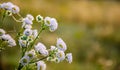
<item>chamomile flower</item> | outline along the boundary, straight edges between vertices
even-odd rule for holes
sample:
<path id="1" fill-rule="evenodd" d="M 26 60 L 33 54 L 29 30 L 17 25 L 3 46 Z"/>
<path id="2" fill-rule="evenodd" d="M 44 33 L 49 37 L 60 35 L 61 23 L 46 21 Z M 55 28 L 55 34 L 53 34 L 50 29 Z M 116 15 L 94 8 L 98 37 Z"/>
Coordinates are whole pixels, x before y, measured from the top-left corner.
<path id="1" fill-rule="evenodd" d="M 55 18 L 51 18 L 49 29 L 52 33 L 54 31 L 58 28 L 58 24 Z"/>
<path id="2" fill-rule="evenodd" d="M 24 54 L 29 57 L 31 59 L 35 57 L 35 49 L 34 51 L 33 49 L 29 51 Z"/>
<path id="3" fill-rule="evenodd" d="M 34 19 L 34 18 L 31 14 L 27 14 L 27 16 L 26 16 L 29 20 L 33 21 Z"/>
<path id="4" fill-rule="evenodd" d="M 57 48 L 61 50 L 61 51 L 65 51 L 67 48 L 66 43 L 60 38 L 57 39 L 57 45 L 56 43 Z"/>
<path id="5" fill-rule="evenodd" d="M 15 46 L 16 46 L 16 44 L 15 40 L 11 39 L 9 40 L 8 41 L 8 46 L 12 47 Z"/>
<path id="6" fill-rule="evenodd" d="M 46 49 L 45 45 L 39 42 L 35 47 L 35 50 L 38 51 L 41 49 Z"/>
<path id="7" fill-rule="evenodd" d="M 30 61 L 29 57 L 27 56 L 25 56 L 21 58 L 20 62 L 22 66 L 23 66 L 27 65 Z"/>
<path id="8" fill-rule="evenodd" d="M 44 44 L 40 43 L 39 43 L 35 46 L 35 50 L 41 54 L 41 55 L 46 56 L 48 55 L 48 50 L 46 50 L 46 48 Z"/>
<path id="9" fill-rule="evenodd" d="M 30 20 L 30 19 L 26 17 L 26 18 L 23 19 L 23 23 L 26 24 L 33 24 L 32 20 Z"/>
<path id="10" fill-rule="evenodd" d="M 5 3 L 1 4 L 1 8 L 7 10 L 11 10 L 13 6 L 14 5 L 10 2 Z"/>
<path id="11" fill-rule="evenodd" d="M 46 70 L 46 65 L 44 61 L 38 61 L 37 64 L 37 70 Z"/>
<path id="12" fill-rule="evenodd" d="M 20 38 L 19 43 L 19 45 L 22 47 L 26 47 L 27 41 L 25 40 L 21 40 Z"/>
<path id="13" fill-rule="evenodd" d="M 50 31 L 52 32 L 56 30 L 58 28 L 58 24 L 55 18 L 47 17 L 45 17 L 44 21 L 46 26 L 48 26 Z"/>
<path id="14" fill-rule="evenodd" d="M 57 54 L 56 52 L 57 62 L 63 61 L 65 58 L 65 53 L 63 51 L 59 50 L 58 50 Z"/>
<path id="15" fill-rule="evenodd" d="M 43 17 L 41 15 L 37 15 L 36 17 L 36 21 L 39 22 L 43 21 Z"/>
<path id="16" fill-rule="evenodd" d="M 51 22 L 50 24 L 51 18 L 49 17 L 45 17 L 44 21 L 46 26 L 50 26 Z"/>
<path id="17" fill-rule="evenodd" d="M 70 64 L 72 61 L 72 53 L 67 53 L 66 55 L 66 59 Z"/>
<path id="18" fill-rule="evenodd" d="M 32 30 L 30 29 L 25 29 L 25 30 L 23 34 L 27 36 L 33 35 L 32 34 Z"/>
<path id="19" fill-rule="evenodd" d="M 1 38 L 3 41 L 7 41 L 11 39 L 11 36 L 9 34 L 5 34 L 1 36 Z"/>
<path id="20" fill-rule="evenodd" d="M 18 6 L 14 5 L 13 4 L 11 11 L 13 14 L 19 13 L 20 10 Z"/>

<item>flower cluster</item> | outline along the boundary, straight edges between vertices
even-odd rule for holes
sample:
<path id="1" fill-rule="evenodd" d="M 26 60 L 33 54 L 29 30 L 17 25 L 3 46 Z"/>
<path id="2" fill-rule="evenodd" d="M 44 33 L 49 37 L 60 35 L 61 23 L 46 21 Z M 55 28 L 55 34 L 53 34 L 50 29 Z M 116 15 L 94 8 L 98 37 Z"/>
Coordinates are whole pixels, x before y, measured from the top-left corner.
<path id="1" fill-rule="evenodd" d="M 16 46 L 16 43 L 14 39 L 8 34 L 6 34 L 6 32 L 2 29 L 0 29 L 0 35 L 1 45 L 5 43 L 6 44 L 10 47 Z"/>
<path id="2" fill-rule="evenodd" d="M 7 11 L 8 12 L 12 14 L 12 13 L 15 14 L 19 13 L 20 10 L 19 7 L 10 2 L 6 2 L 8 3 L 4 3 L 0 4 L 0 8 Z"/>
<path id="3" fill-rule="evenodd" d="M 49 57 L 46 59 L 49 61 L 53 61 L 58 63 L 64 60 L 65 58 L 70 64 L 72 61 L 72 53 L 67 53 L 65 56 L 65 51 L 67 48 L 65 43 L 60 37 L 59 39 L 58 37 L 56 46 L 51 46 L 51 48 L 49 50 Z"/>
<path id="4" fill-rule="evenodd" d="M 44 70 L 46 69 L 46 65 L 44 61 L 45 60 L 54 62 L 58 63 L 63 61 L 64 60 L 68 61 L 70 64 L 72 61 L 72 53 L 65 53 L 67 49 L 66 43 L 64 42 L 62 38 L 58 38 L 55 46 L 51 46 L 48 50 L 46 47 L 43 43 L 39 42 L 36 45 L 36 40 L 40 38 L 39 37 L 42 31 L 46 30 L 47 28 L 50 32 L 54 32 L 58 27 L 58 23 L 56 19 L 54 18 L 48 17 L 44 17 L 40 15 L 37 15 L 35 20 L 34 19 L 34 18 L 31 14 L 27 14 L 26 17 L 22 17 L 19 13 L 20 10 L 19 7 L 10 2 L 6 2 L 8 3 L 4 3 L 0 4 L 0 9 L 1 9 L 6 12 L 8 13 L 6 14 L 8 15 L 12 16 L 13 19 L 17 22 L 23 23 L 22 24 L 21 28 L 16 37 L 18 42 L 17 41 L 17 45 L 21 47 L 20 49 L 21 51 L 21 58 L 19 62 L 19 65 L 17 70 L 21 70 L 24 67 L 26 67 L 30 65 L 31 64 L 36 64 L 37 70 Z M 0 40 L 3 41 L 7 42 L 8 44 L 8 46 L 16 46 L 15 40 L 2 29 L 0 29 Z M 40 30 L 34 29 L 32 29 L 32 27 L 33 21 L 37 21 L 35 22 L 39 24 L 40 24 Z M 20 17 L 20 18 L 18 21 L 15 16 L 13 16 L 16 15 Z M 4 15 L 5 14 L 7 13 L 2 14 Z M 13 15 L 11 14 L 15 14 Z"/>

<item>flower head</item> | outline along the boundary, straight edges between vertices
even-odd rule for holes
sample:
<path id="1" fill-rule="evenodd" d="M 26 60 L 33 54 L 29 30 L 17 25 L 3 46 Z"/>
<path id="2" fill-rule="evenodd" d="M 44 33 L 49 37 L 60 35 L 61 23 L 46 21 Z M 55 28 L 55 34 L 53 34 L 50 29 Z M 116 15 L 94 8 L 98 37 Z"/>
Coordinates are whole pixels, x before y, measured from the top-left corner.
<path id="1" fill-rule="evenodd" d="M 38 61 L 37 64 L 37 70 L 46 70 L 46 65 L 44 61 Z"/>
<path id="2" fill-rule="evenodd" d="M 25 55 L 29 57 L 31 59 L 35 57 L 35 50 L 32 49 L 31 51 L 25 53 Z"/>
<path id="3" fill-rule="evenodd" d="M 65 51 L 67 48 L 66 43 L 60 38 L 57 39 L 57 45 L 56 43 L 57 48 L 63 51 Z"/>
<path id="4" fill-rule="evenodd" d="M 1 8 L 7 10 L 11 10 L 13 6 L 14 5 L 10 2 L 6 2 L 8 3 L 4 3 L 0 5 Z"/>
<path id="5" fill-rule="evenodd" d="M 47 17 L 45 17 L 44 21 L 46 26 L 48 26 L 50 31 L 52 32 L 56 30 L 58 28 L 58 24 L 55 18 Z"/>
<path id="6" fill-rule="evenodd" d="M 15 40 L 11 39 L 9 39 L 8 42 L 8 46 L 13 47 L 11 46 L 16 46 L 16 44 Z"/>
<path id="7" fill-rule="evenodd" d="M 55 18 L 52 18 L 50 22 L 50 26 L 49 29 L 52 33 L 54 31 L 58 28 L 58 24 Z"/>
<path id="8" fill-rule="evenodd" d="M 32 20 L 31 20 L 27 17 L 23 19 L 23 23 L 28 24 L 33 24 Z"/>
<path id="9" fill-rule="evenodd" d="M 66 59 L 70 64 L 72 61 L 72 53 L 67 53 L 66 55 Z"/>
<path id="10" fill-rule="evenodd" d="M 30 29 L 26 29 L 25 28 L 24 35 L 28 36 L 32 35 L 32 30 Z"/>
<path id="11" fill-rule="evenodd" d="M 14 5 L 13 4 L 11 11 L 13 14 L 19 13 L 20 10 L 18 6 Z"/>
<path id="12" fill-rule="evenodd" d="M 43 17 L 41 15 L 37 15 L 39 16 L 36 16 L 36 21 L 39 22 L 43 21 Z"/>
<path id="13" fill-rule="evenodd" d="M 7 41 L 11 39 L 11 36 L 9 34 L 5 34 L 1 36 L 1 39 L 5 41 Z"/>
<path id="14" fill-rule="evenodd" d="M 48 55 L 48 51 L 46 49 L 45 45 L 41 43 L 39 43 L 35 46 L 35 50 L 41 54 L 41 55 L 46 56 Z"/>
<path id="15" fill-rule="evenodd" d="M 56 54 L 57 60 L 56 58 L 57 62 L 63 61 L 65 58 L 65 53 L 63 51 L 59 50 L 58 51 Z"/>
<path id="16" fill-rule="evenodd" d="M 23 56 L 25 57 L 22 57 L 20 61 L 21 65 L 25 66 L 26 65 L 30 62 L 30 60 L 28 56 Z"/>
<path id="17" fill-rule="evenodd" d="M 33 21 L 34 19 L 34 18 L 31 14 L 27 14 L 27 16 L 26 16 L 29 20 Z"/>

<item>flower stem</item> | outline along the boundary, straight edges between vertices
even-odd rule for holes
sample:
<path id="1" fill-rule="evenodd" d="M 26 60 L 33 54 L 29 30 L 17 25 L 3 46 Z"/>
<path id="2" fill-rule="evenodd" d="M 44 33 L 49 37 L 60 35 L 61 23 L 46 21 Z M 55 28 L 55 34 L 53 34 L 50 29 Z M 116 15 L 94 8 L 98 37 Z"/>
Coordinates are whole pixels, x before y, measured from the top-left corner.
<path id="1" fill-rule="evenodd" d="M 41 60 L 43 60 L 47 58 L 49 56 L 45 56 L 47 57 L 44 57 L 35 61 L 30 62 L 29 64 L 35 63 Z"/>
<path id="2" fill-rule="evenodd" d="M 21 22 L 23 21 L 17 20 L 12 14 L 12 18 L 17 22 Z"/>

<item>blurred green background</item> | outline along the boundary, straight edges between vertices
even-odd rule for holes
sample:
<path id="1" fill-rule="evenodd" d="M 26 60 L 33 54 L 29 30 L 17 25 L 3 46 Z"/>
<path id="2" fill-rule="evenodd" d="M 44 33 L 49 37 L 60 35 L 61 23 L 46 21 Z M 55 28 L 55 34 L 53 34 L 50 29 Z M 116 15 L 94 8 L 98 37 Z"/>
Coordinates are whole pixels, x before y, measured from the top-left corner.
<path id="1" fill-rule="evenodd" d="M 45 17 L 46 16 L 55 17 L 58 21 L 59 25 L 58 29 L 54 32 L 52 33 L 47 30 L 42 33 L 40 38 L 39 41 L 43 43 L 49 48 L 50 45 L 55 45 L 57 37 L 61 37 L 66 42 L 68 49 L 69 50 L 65 52 L 72 52 L 73 54 L 73 63 L 69 64 L 65 61 L 62 61 L 64 62 L 58 64 L 50 62 L 47 62 L 47 70 L 120 70 L 120 4 L 119 0 L 0 0 L 0 3 L 6 2 L 10 1 L 19 6 L 21 10 L 20 13 L 24 18 L 27 14 L 31 14 L 35 17 L 39 14 Z M 18 65 L 17 64 L 20 58 L 20 52 L 19 47 L 15 47 L 11 48 L 8 48 L 2 52 L 3 54 L 2 56 L 4 64 L 3 65 L 4 70 L 14 70 L 14 67 Z M 21 27 L 21 23 L 17 23 L 10 17 L 6 17 L 4 22 L 0 21 L 1 26 L 0 27 L 4 29 L 14 37 L 17 31 L 18 32 Z M 34 28 L 35 28 L 39 29 L 40 24 L 35 23 L 33 24 Z"/>

